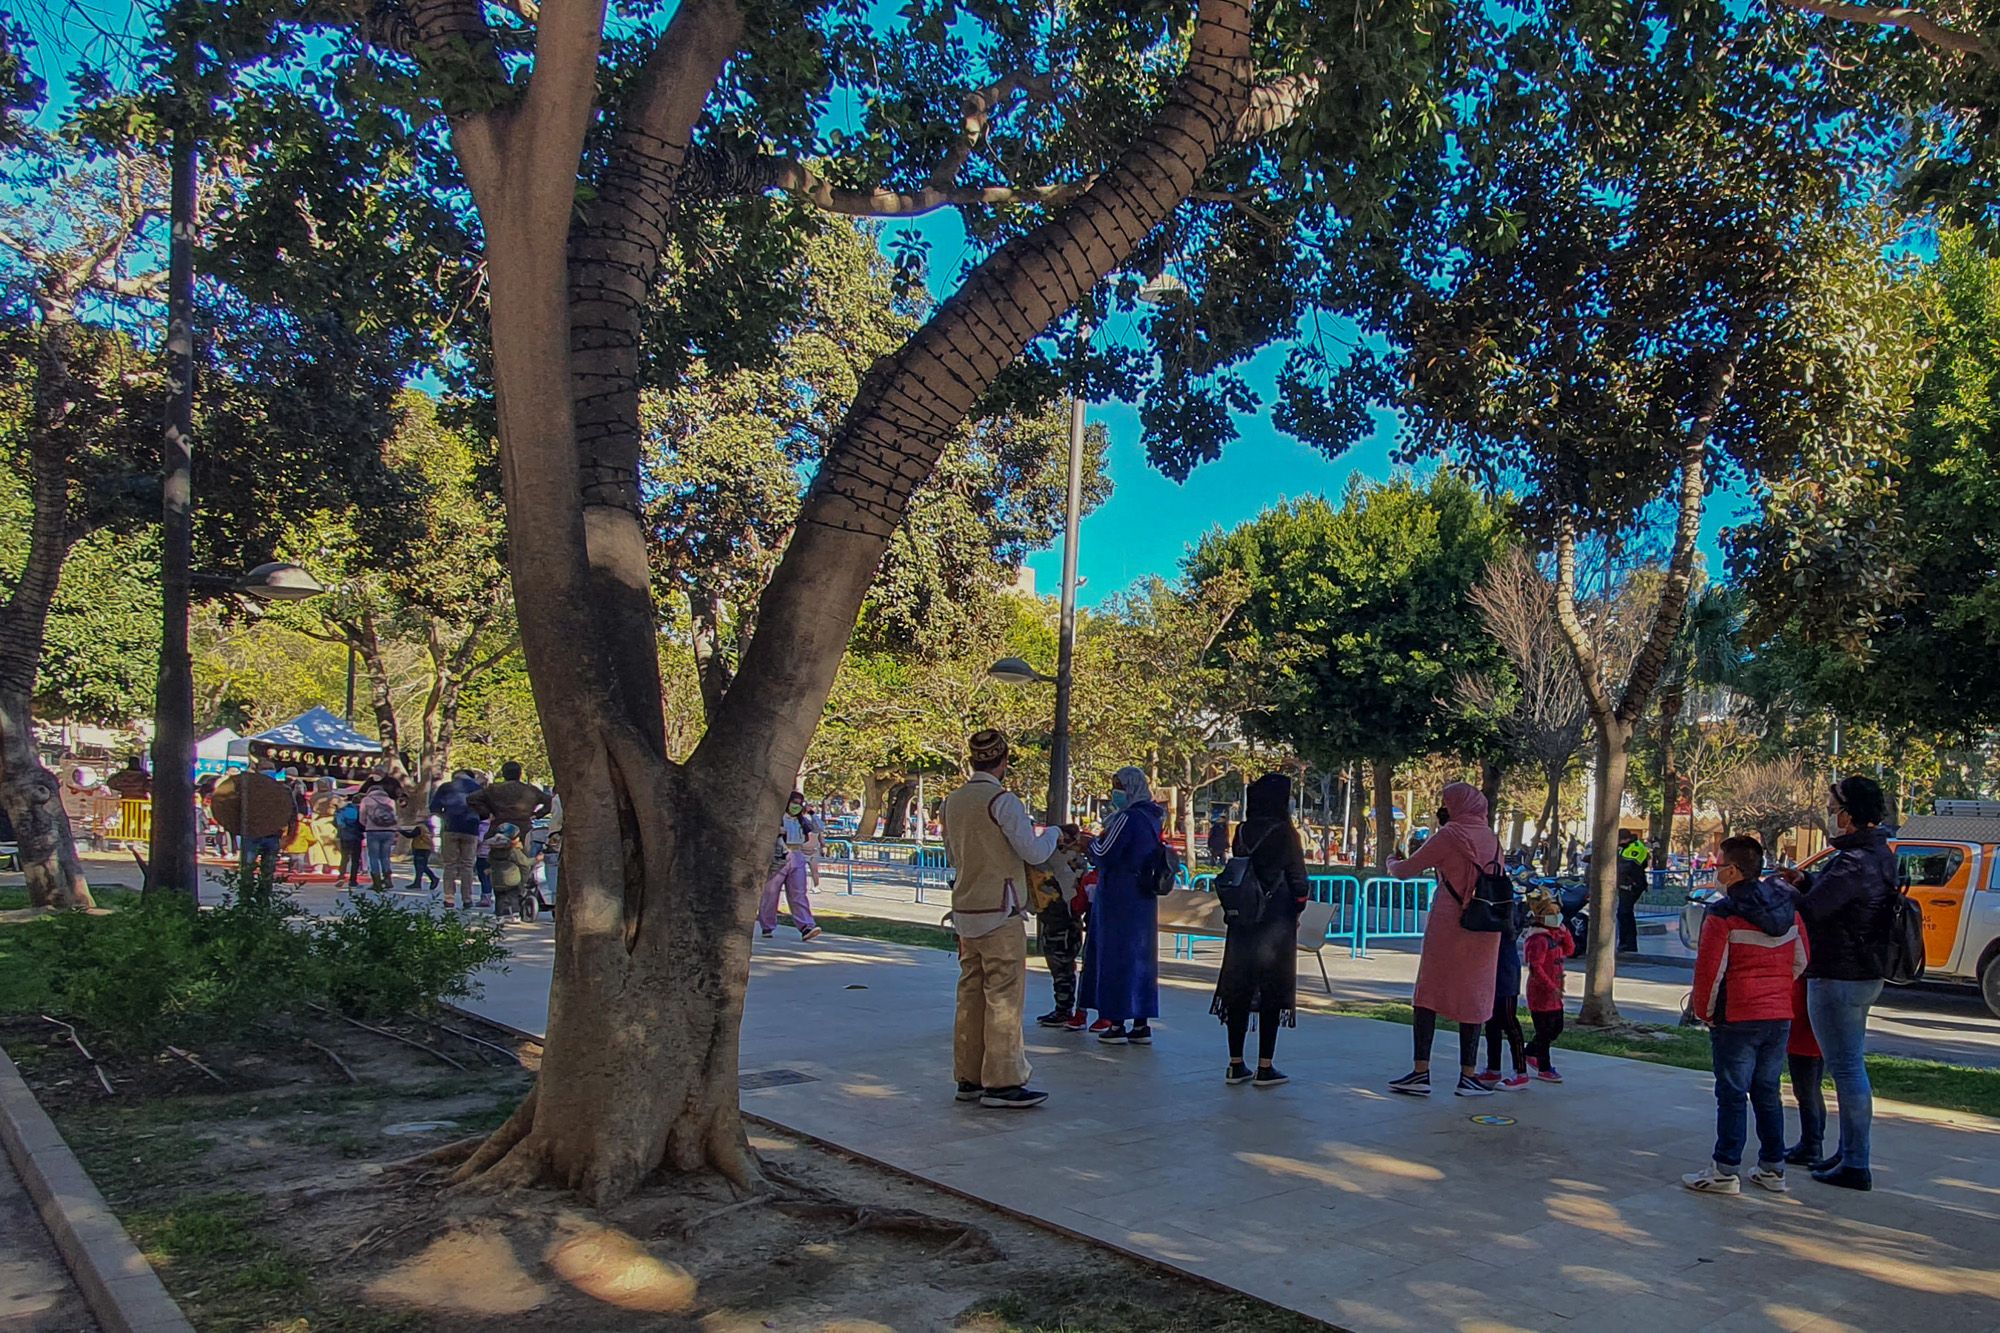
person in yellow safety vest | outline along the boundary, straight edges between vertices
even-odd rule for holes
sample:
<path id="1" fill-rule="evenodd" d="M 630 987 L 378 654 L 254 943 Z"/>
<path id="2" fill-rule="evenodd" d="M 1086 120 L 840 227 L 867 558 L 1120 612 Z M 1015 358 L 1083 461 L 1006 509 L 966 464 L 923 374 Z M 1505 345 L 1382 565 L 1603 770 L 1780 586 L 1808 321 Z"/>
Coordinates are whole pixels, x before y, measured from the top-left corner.
<path id="1" fill-rule="evenodd" d="M 1636 953 L 1638 949 L 1638 930 L 1636 918 L 1636 907 L 1648 884 L 1647 869 L 1651 854 L 1644 841 L 1629 831 L 1620 831 L 1617 874 L 1618 898 L 1617 925 L 1617 948 L 1619 952 Z"/>

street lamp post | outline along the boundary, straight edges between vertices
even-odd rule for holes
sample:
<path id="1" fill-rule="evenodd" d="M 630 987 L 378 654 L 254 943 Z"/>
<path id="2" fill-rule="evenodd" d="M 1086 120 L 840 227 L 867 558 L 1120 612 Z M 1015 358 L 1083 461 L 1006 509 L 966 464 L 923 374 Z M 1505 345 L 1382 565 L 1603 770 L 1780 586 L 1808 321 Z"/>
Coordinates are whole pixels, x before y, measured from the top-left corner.
<path id="1" fill-rule="evenodd" d="M 192 676 L 187 653 L 189 612 L 193 595 L 242 595 L 265 601 L 298 601 L 320 594 L 326 589 L 304 569 L 285 562 L 267 562 L 236 578 L 183 572 L 179 596 L 165 599 L 163 643 L 178 648 L 179 661 L 171 661 L 163 648 L 156 705 L 151 808 L 151 829 L 146 891 L 176 893 L 198 898 L 193 777 L 195 758 Z M 191 523 L 191 502 L 185 518 Z"/>

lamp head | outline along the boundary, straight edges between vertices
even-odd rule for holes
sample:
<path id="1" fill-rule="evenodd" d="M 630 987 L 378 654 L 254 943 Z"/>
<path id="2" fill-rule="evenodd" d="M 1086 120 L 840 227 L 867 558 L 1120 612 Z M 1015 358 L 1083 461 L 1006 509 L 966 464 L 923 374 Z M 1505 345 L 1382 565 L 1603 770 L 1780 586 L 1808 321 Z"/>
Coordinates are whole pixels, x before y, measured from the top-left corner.
<path id="1" fill-rule="evenodd" d="M 302 601 L 325 593 L 327 589 L 306 570 L 294 564 L 274 561 L 261 564 L 247 572 L 234 583 L 235 591 L 264 601 Z"/>
<path id="2" fill-rule="evenodd" d="M 1018 685 L 1038 683 L 1051 679 L 1038 671 L 1023 659 L 1016 657 L 1007 657 L 997 661 L 987 670 L 989 676 L 1004 683 Z"/>

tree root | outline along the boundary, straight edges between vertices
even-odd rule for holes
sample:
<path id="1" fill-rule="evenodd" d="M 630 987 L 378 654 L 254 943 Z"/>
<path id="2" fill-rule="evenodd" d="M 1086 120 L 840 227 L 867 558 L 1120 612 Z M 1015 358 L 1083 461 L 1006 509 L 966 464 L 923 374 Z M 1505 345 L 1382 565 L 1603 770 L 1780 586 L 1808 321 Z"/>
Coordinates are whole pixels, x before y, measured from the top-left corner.
<path id="1" fill-rule="evenodd" d="M 768 1196 L 770 1205 L 793 1215 L 846 1221 L 840 1234 L 868 1231 L 932 1238 L 949 1237 L 942 1254 L 965 1253 L 974 1264 L 1004 1260 L 1005 1254 L 987 1231 L 971 1223 L 903 1209 L 886 1209 L 853 1202 L 767 1162 L 762 1173 L 789 1194 Z"/>
<path id="2" fill-rule="evenodd" d="M 308 1004 L 309 1008 L 357 1028 L 427 1053 L 461 1071 L 465 1071 L 467 1067 L 455 1058 L 427 1044 L 388 1030 L 365 1023 L 317 1004 Z"/>
<path id="3" fill-rule="evenodd" d="M 459 1185 L 471 1183 L 475 1178 L 491 1173 L 504 1158 L 508 1158 L 532 1131 L 539 1087 L 529 1091 L 507 1121 L 489 1135 L 451 1175 L 450 1184 Z M 496 1181 L 496 1187 L 505 1188 L 505 1181 Z"/>
<path id="4" fill-rule="evenodd" d="M 931 1239 L 950 1237 L 941 1254 L 965 1253 L 974 1264 L 1002 1261 L 1006 1257 L 988 1232 L 969 1223 L 908 1210 L 875 1208 L 870 1206 L 772 1198 L 771 1206 L 787 1213 L 807 1217 L 844 1221 L 846 1225 L 837 1234 L 844 1235 L 862 1231 L 907 1235 Z"/>
<path id="5" fill-rule="evenodd" d="M 487 1142 L 490 1136 L 485 1134 L 475 1134 L 461 1138 L 440 1146 L 382 1164 L 382 1169 L 387 1172 L 420 1167 L 456 1167 L 472 1156 L 483 1143 Z"/>

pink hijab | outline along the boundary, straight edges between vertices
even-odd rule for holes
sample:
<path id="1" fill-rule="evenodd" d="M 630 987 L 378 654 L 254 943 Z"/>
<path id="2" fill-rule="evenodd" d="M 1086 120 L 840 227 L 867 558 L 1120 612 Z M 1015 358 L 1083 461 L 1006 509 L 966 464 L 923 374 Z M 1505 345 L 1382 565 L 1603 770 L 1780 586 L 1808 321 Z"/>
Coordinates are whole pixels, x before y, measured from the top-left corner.
<path id="1" fill-rule="evenodd" d="M 1400 878 L 1416 877 L 1422 871 L 1434 871 L 1461 896 L 1469 896 L 1481 870 L 1500 858 L 1499 841 L 1488 825 L 1489 806 L 1481 791 L 1465 782 L 1454 782 L 1444 787 L 1439 801 L 1450 817 L 1408 860 L 1390 860 L 1387 865 L 1389 875 Z"/>

